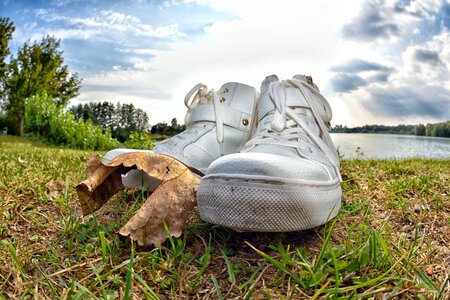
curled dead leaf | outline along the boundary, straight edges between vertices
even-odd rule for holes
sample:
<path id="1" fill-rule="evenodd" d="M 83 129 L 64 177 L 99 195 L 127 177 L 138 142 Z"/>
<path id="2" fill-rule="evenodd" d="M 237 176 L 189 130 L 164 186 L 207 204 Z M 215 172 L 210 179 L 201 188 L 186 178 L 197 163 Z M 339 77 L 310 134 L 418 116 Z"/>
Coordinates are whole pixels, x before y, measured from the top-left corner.
<path id="1" fill-rule="evenodd" d="M 192 212 L 195 205 L 195 192 L 194 185 L 199 184 L 200 180 L 181 162 L 169 156 L 147 152 L 132 152 L 119 155 L 112 160 L 104 164 L 96 156 L 88 161 L 86 170 L 88 178 L 76 187 L 77 192 L 83 213 L 85 215 L 95 212 L 115 194 L 124 188 L 122 182 L 121 175 L 126 173 L 133 169 L 141 170 L 153 178 L 161 180 L 161 184 L 150 196 L 134 216 L 120 229 L 119 233 L 137 241 L 139 245 L 158 245 L 167 239 L 165 224 L 171 236 L 180 236 L 189 216 Z"/>
<path id="2" fill-rule="evenodd" d="M 126 169 L 115 167 L 110 167 L 103 165 L 98 157 L 92 157 L 87 162 L 86 172 L 88 178 L 77 186 L 76 189 L 83 215 L 87 215 L 92 213 L 99 209 L 104 204 L 115 194 L 124 188 L 121 179 L 121 174 L 126 173 Z"/>

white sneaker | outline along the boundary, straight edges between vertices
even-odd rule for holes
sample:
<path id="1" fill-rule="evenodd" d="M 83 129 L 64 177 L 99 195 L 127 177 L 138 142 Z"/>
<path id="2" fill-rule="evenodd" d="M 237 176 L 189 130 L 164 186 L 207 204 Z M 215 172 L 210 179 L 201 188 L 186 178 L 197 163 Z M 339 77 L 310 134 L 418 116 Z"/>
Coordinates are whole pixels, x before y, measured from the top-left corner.
<path id="1" fill-rule="evenodd" d="M 217 92 L 213 90 L 208 91 L 207 87 L 203 84 L 197 84 L 187 94 L 184 101 L 188 111 L 185 118 L 186 130 L 160 143 L 150 152 L 168 155 L 181 161 L 196 172 L 203 173 L 214 160 L 224 155 L 238 152 L 249 139 L 254 131 L 256 122 L 256 109 L 259 95 L 255 88 L 240 83 L 232 82 L 223 85 Z M 143 172 L 134 169 L 122 177 L 122 181 L 126 188 L 144 188 L 152 190 L 160 183 Z M 142 151 L 131 149 L 115 149 L 106 153 L 101 162 L 108 162 L 123 153 Z M 189 103 L 193 95 L 193 100 Z"/>
<path id="2" fill-rule="evenodd" d="M 275 232 L 305 230 L 323 224 L 336 215 L 340 207 L 341 197 L 339 162 L 338 155 L 329 135 L 327 128 L 332 116 L 330 106 L 310 77 L 299 75 L 289 80 L 281 81 L 273 74 L 264 80 L 261 87 L 261 96 L 258 106 L 258 116 L 259 124 L 253 137 L 244 147 L 241 153 L 231 154 L 218 159 L 210 165 L 197 192 L 197 198 L 200 216 L 205 221 L 244 231 L 266 231 Z"/>

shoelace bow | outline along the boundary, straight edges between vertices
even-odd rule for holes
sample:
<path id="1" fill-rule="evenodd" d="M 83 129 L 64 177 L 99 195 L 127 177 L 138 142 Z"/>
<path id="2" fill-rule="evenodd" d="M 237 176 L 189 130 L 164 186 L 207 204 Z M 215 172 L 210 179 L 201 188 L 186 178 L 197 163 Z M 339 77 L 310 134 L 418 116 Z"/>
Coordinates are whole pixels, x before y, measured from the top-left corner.
<path id="1" fill-rule="evenodd" d="M 275 107 L 274 115 L 273 119 L 263 124 L 256 137 L 249 141 L 246 146 L 276 142 L 278 144 L 295 148 L 299 148 L 301 139 L 306 135 L 326 156 L 340 178 L 339 165 L 339 157 L 334 147 L 330 136 L 328 133 L 328 128 L 319 112 L 318 104 L 327 103 L 325 98 L 321 94 L 308 84 L 296 79 L 274 82 L 270 85 L 269 90 L 270 98 Z M 300 91 L 310 108 L 313 116 L 323 136 L 324 140 L 316 133 L 312 132 L 308 125 L 299 115 L 303 110 L 302 108 L 291 108 L 286 105 L 287 95 L 286 87 L 295 87 Z M 320 99 L 312 99 L 313 96 Z"/>

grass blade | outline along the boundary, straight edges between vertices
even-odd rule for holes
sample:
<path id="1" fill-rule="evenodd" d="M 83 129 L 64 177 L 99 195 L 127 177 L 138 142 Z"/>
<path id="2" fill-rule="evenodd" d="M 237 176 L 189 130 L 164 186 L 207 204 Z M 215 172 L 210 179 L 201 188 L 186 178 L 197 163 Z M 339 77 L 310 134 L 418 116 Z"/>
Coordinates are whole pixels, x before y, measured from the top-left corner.
<path id="1" fill-rule="evenodd" d="M 136 280 L 142 284 L 148 293 L 148 296 L 153 300 L 157 300 L 161 299 L 159 297 L 153 290 L 145 281 L 142 277 L 133 271 L 133 275 Z"/>
<path id="2" fill-rule="evenodd" d="M 254 279 L 256 276 L 261 270 L 265 265 L 265 263 L 263 263 L 254 271 L 247 281 L 242 284 L 239 286 L 238 287 L 238 288 L 241 292 L 246 286 L 254 281 Z"/>
<path id="3" fill-rule="evenodd" d="M 222 295 L 220 287 L 214 275 L 211 274 L 211 278 L 213 282 L 213 284 L 216 290 L 217 295 L 219 300 L 223 300 L 224 299 Z"/>
<path id="4" fill-rule="evenodd" d="M 304 288 L 306 288 L 306 284 L 293 272 L 287 268 L 281 263 L 275 259 L 263 252 L 264 251 L 259 250 L 249 243 L 250 242 L 245 241 L 245 243 L 262 257 L 274 265 L 279 269 L 284 272 L 290 276 L 291 276 L 295 283 L 299 284 L 300 285 Z"/>
<path id="5" fill-rule="evenodd" d="M 28 277 L 27 276 L 22 266 L 21 265 L 17 255 L 17 252 L 15 246 L 8 241 L 6 240 L 2 240 L 1 243 L 2 245 L 7 246 L 11 255 L 11 258 L 17 270 L 24 279 Z"/>
<path id="6" fill-rule="evenodd" d="M 130 259 L 126 275 L 125 288 L 124 296 L 124 300 L 129 300 L 131 299 L 132 279 L 133 269 L 134 257 L 134 253 L 135 249 L 134 248 L 134 244 L 132 240 Z"/>
<path id="7" fill-rule="evenodd" d="M 100 243 L 101 241 L 102 257 L 102 261 L 104 266 L 106 266 L 107 260 L 107 247 L 106 242 L 105 235 L 104 231 L 100 231 L 99 233 Z"/>
<path id="8" fill-rule="evenodd" d="M 320 252 L 317 260 L 314 266 L 313 271 L 315 273 L 317 273 L 318 269 L 321 264 L 323 256 L 325 252 L 326 247 L 327 247 L 331 237 L 336 221 L 337 220 L 334 220 L 331 225 L 328 231 L 325 241 L 324 241 Z"/>
<path id="9" fill-rule="evenodd" d="M 236 284 L 236 280 L 233 266 L 228 257 L 225 251 L 221 249 L 220 251 L 227 267 L 227 269 L 229 281 L 232 285 L 234 285 Z"/>
<path id="10" fill-rule="evenodd" d="M 55 287 L 54 286 L 51 282 L 49 278 L 37 264 L 35 263 L 34 265 L 44 278 L 44 279 L 52 292 L 56 299 L 60 299 L 60 298 L 57 292 Z"/>

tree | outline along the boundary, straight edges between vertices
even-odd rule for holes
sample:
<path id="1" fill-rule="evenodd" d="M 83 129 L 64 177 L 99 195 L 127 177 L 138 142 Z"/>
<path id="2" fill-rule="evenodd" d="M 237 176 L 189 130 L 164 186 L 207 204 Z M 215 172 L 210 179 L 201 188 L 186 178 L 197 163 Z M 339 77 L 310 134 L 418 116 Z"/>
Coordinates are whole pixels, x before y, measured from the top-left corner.
<path id="1" fill-rule="evenodd" d="M 8 18 L 0 18 L 0 99 L 3 99 L 5 96 L 5 92 L 3 83 L 6 77 L 7 69 L 7 65 L 5 61 L 6 57 L 10 54 L 9 46 L 9 42 L 12 38 L 13 32 L 14 34 L 15 28 L 12 21 Z"/>
<path id="2" fill-rule="evenodd" d="M 111 128 L 112 136 L 122 142 L 126 140 L 132 132 L 146 132 L 149 128 L 149 121 L 147 113 L 141 109 L 135 108 L 133 104 L 120 104 L 114 105 L 113 103 L 104 101 L 105 102 L 91 102 L 87 104 L 74 106 L 70 107 L 69 111 L 78 119 L 91 120 L 94 125 L 99 125 L 104 130 Z"/>
<path id="3" fill-rule="evenodd" d="M 165 122 L 158 123 L 154 125 L 151 129 L 151 133 L 154 134 L 159 134 L 163 135 L 172 136 L 177 134 L 185 130 L 187 126 L 183 125 L 179 125 L 177 120 L 178 119 L 174 118 L 171 120 L 171 124 L 170 126 Z"/>
<path id="4" fill-rule="evenodd" d="M 12 58 L 7 68 L 7 78 L 4 80 L 6 93 L 5 105 L 9 119 L 10 119 L 16 128 L 12 128 L 22 136 L 24 132 L 25 104 L 26 100 L 32 96 L 45 93 L 54 100 L 58 107 L 62 107 L 66 106 L 69 100 L 78 95 L 81 81 L 76 73 L 69 72 L 67 65 L 63 65 L 63 51 L 59 50 L 60 46 L 60 40 L 50 36 L 45 36 L 40 43 L 36 42 L 32 44 L 26 43 L 18 50 L 17 57 Z"/>
<path id="5" fill-rule="evenodd" d="M 147 114 L 144 110 L 140 109 L 136 109 L 136 116 L 135 120 L 137 132 L 143 132 L 149 130 L 149 119 Z"/>
<path id="6" fill-rule="evenodd" d="M 178 128 L 178 122 L 176 118 L 173 118 L 171 121 L 171 127 L 174 128 Z"/>
<path id="7" fill-rule="evenodd" d="M 121 105 L 118 103 L 116 107 L 117 122 L 113 129 L 112 128 L 113 134 L 119 141 L 125 141 L 128 137 L 131 132 L 140 132 L 147 131 L 149 126 L 148 123 L 148 116 L 144 111 L 140 109 L 136 109 L 133 104 L 125 104 Z"/>
<path id="8" fill-rule="evenodd" d="M 161 122 L 156 124 L 151 128 L 151 134 L 155 134 L 168 135 L 170 134 L 170 126 L 165 122 Z"/>
<path id="9" fill-rule="evenodd" d="M 413 134 L 419 136 L 425 136 L 426 132 L 425 125 L 421 124 L 414 126 Z"/>

